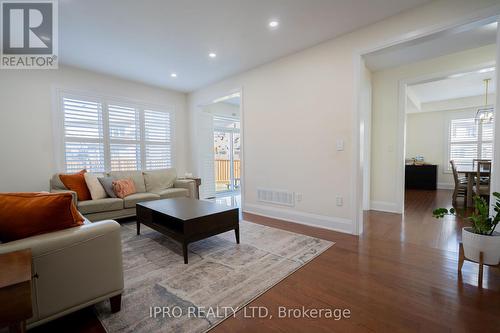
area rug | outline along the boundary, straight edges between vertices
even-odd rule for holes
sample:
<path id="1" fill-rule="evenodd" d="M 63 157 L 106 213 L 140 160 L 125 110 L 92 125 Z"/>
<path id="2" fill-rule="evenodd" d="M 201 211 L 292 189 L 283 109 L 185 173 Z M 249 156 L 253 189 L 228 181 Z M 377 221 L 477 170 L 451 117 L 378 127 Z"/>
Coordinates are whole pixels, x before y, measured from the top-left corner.
<path id="1" fill-rule="evenodd" d="M 136 235 L 135 223 L 122 224 L 122 236 L 125 289 L 122 298 L 122 307 L 120 312 L 111 315 L 108 302 L 104 302 L 96 306 L 98 317 L 108 333 L 122 332 L 206 332 L 292 273 L 333 245 L 332 242 L 244 221 L 240 225 L 241 244 L 236 244 L 234 232 L 228 232 L 189 245 L 189 265 L 183 263 L 181 246 L 167 237 L 145 226 L 141 226 L 141 236 Z"/>

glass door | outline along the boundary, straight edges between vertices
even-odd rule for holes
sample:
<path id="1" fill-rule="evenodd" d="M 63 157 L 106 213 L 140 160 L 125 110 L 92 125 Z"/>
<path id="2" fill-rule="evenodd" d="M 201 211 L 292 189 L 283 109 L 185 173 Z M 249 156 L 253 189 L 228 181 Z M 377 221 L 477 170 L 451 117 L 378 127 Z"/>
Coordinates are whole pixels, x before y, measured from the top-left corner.
<path id="1" fill-rule="evenodd" d="M 232 180 L 233 188 L 232 190 L 236 191 L 240 191 L 241 173 L 241 148 L 240 133 L 238 129 L 238 131 L 232 131 L 232 167 L 233 165 L 232 172 Z"/>
<path id="2" fill-rule="evenodd" d="M 218 118 L 214 118 L 214 166 L 216 189 L 217 193 L 236 191 L 240 189 L 241 168 L 240 164 L 241 158 L 241 151 L 239 125 L 239 121 L 235 121 L 234 119 L 226 119 L 216 117 Z"/>

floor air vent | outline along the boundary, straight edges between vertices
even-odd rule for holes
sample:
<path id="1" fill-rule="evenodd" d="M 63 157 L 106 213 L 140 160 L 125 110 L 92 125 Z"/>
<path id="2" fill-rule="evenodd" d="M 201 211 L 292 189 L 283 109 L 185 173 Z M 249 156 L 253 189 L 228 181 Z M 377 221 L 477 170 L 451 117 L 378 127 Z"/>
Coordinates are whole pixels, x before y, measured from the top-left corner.
<path id="1" fill-rule="evenodd" d="M 258 189 L 257 197 L 258 201 L 268 203 L 287 206 L 295 206 L 295 196 L 293 192 L 278 190 L 262 189 Z"/>

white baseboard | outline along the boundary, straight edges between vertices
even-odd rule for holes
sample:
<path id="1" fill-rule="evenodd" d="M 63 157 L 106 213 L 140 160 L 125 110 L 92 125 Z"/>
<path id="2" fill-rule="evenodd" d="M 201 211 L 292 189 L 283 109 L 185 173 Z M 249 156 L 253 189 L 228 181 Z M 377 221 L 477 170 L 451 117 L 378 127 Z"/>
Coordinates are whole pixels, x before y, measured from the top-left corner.
<path id="1" fill-rule="evenodd" d="M 288 209 L 256 204 L 250 204 L 246 203 L 243 208 L 243 212 L 259 215 L 266 217 L 278 219 L 300 224 L 336 231 L 346 233 L 352 234 L 353 226 L 352 221 L 348 219 L 334 217 L 315 214 L 297 211 L 293 211 Z"/>
<path id="2" fill-rule="evenodd" d="M 453 190 L 455 187 L 456 186 L 452 183 L 437 183 L 437 189 L 442 189 Z"/>
<path id="3" fill-rule="evenodd" d="M 385 212 L 402 214 L 400 213 L 402 213 L 398 207 L 399 206 L 395 203 L 391 202 L 375 201 L 371 201 L 370 204 L 370 209 L 372 210 Z"/>

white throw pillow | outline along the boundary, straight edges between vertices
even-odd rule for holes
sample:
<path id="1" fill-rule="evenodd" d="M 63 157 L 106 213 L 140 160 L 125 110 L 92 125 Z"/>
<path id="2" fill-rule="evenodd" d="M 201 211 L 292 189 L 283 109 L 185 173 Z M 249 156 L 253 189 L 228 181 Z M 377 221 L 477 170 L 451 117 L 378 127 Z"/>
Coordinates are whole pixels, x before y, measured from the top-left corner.
<path id="1" fill-rule="evenodd" d="M 103 187 L 100 182 L 99 183 L 98 177 L 103 177 L 103 175 L 101 174 L 85 173 L 84 176 L 87 186 L 91 195 L 92 200 L 102 199 L 107 197 L 107 195 Z"/>

